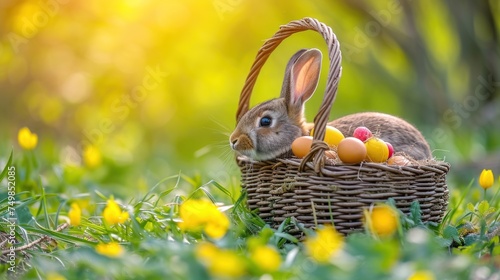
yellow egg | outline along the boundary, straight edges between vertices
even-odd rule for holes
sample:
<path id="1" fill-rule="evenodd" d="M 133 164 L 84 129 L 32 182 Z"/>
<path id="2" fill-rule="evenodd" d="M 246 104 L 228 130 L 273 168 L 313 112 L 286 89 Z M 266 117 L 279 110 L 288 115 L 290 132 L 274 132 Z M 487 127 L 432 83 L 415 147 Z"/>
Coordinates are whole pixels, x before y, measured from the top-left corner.
<path id="1" fill-rule="evenodd" d="M 381 163 L 387 161 L 389 154 L 389 149 L 386 143 L 382 140 L 378 138 L 374 137 L 372 137 L 365 142 L 366 149 L 367 151 L 367 155 L 366 157 L 367 161 Z"/>
<path id="2" fill-rule="evenodd" d="M 313 140 L 313 137 L 309 136 L 302 136 L 297 138 L 293 141 L 291 146 L 293 154 L 298 158 L 302 158 L 304 157 L 310 152 Z"/>
<path id="3" fill-rule="evenodd" d="M 334 146 L 338 146 L 341 140 L 345 138 L 342 132 L 337 129 L 337 128 L 330 126 L 326 126 L 324 141 L 331 147 Z M 313 128 L 310 133 L 311 136 L 314 136 L 314 128 Z"/>
<path id="4" fill-rule="evenodd" d="M 340 141 L 337 148 L 337 152 L 338 156 L 342 162 L 349 164 L 356 164 L 361 162 L 365 159 L 367 152 L 365 145 L 362 141 L 354 137 L 347 137 Z"/>

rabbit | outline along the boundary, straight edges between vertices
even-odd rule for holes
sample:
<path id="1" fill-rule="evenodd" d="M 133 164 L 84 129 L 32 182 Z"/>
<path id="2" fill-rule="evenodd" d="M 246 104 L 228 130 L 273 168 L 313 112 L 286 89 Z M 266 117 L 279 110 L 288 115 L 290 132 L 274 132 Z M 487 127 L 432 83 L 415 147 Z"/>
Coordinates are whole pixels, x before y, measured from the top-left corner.
<path id="1" fill-rule="evenodd" d="M 314 124 L 306 123 L 304 115 L 304 104 L 313 94 L 318 84 L 321 66 L 322 54 L 318 49 L 302 49 L 293 55 L 287 64 L 280 97 L 257 105 L 241 117 L 229 140 L 231 148 L 239 154 L 258 161 L 271 160 L 290 153 L 292 142 L 298 137 L 308 135 Z M 365 112 L 348 115 L 327 124 L 338 129 L 346 136 L 351 136 L 355 128 L 364 126 L 371 130 L 376 136 L 392 144 L 395 150 L 415 160 L 431 159 L 431 152 L 428 144 L 420 132 L 412 125 L 400 118 L 387 114 L 371 112 Z"/>

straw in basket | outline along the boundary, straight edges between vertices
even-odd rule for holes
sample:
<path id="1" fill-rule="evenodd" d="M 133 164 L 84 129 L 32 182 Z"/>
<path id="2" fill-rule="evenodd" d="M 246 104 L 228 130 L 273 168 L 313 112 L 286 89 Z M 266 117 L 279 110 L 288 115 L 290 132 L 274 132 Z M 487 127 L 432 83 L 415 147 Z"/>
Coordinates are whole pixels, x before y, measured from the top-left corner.
<path id="1" fill-rule="evenodd" d="M 330 63 L 325 94 L 320 108 L 314 120 L 315 133 L 312 147 L 310 153 L 302 159 L 293 157 L 276 159 L 267 161 L 257 161 L 241 156 L 237 156 L 237 163 L 241 171 L 242 188 L 247 192 L 247 204 L 251 210 L 256 210 L 261 218 L 276 229 L 287 217 L 292 217 L 307 227 L 314 227 L 321 224 L 333 224 L 339 232 L 346 234 L 363 229 L 362 220 L 363 210 L 378 202 L 383 202 L 390 198 L 394 199 L 397 207 L 405 213 L 409 212 L 412 202 L 419 201 L 423 221 L 438 222 L 442 220 L 448 204 L 448 189 L 446 183 L 446 175 L 450 167 L 446 162 L 432 160 L 409 166 L 391 165 L 367 162 L 358 165 L 331 164 L 324 160 L 324 152 L 329 148 L 323 141 L 328 118 L 336 93 L 341 73 L 341 55 L 338 41 L 331 28 L 311 17 L 285 24 L 259 50 L 241 93 L 237 116 L 238 121 L 249 109 L 249 99 L 260 70 L 271 53 L 284 39 L 297 32 L 312 30 L 320 33 L 327 43 Z M 301 230 L 293 229 L 289 231 L 298 237 L 302 236 Z"/>

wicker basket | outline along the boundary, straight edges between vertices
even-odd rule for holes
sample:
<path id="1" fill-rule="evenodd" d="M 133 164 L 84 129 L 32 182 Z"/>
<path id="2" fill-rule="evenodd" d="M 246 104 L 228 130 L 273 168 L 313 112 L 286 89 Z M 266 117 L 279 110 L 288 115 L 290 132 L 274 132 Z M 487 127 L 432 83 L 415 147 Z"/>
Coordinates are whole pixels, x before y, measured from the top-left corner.
<path id="1" fill-rule="evenodd" d="M 320 224 L 333 223 L 338 231 L 346 234 L 363 229 L 362 218 L 363 210 L 378 202 L 383 202 L 390 198 L 394 199 L 398 208 L 408 214 L 411 203 L 416 200 L 420 203 L 423 221 L 441 222 L 448 204 L 448 191 L 446 183 L 446 175 L 450 168 L 449 163 L 431 160 L 410 166 L 401 166 L 376 163 L 364 163 L 357 165 L 334 164 L 325 160 L 324 152 L 329 148 L 323 141 L 328 118 L 336 93 L 341 72 L 341 57 L 339 45 L 335 35 L 329 27 L 311 18 L 305 18 L 282 26 L 279 31 L 262 46 L 250 71 L 241 94 L 237 115 L 237 121 L 248 111 L 251 93 L 260 70 L 271 53 L 282 41 L 293 33 L 309 30 L 318 31 L 327 42 L 330 65 L 325 93 L 320 109 L 314 120 L 316 130 L 311 151 L 304 159 L 298 159 L 292 156 L 268 161 L 255 161 L 245 157 L 237 157 L 237 162 L 242 174 L 242 187 L 247 193 L 247 204 L 251 210 L 257 210 L 259 216 L 276 229 L 287 217 L 293 217 L 306 227 L 314 227 Z M 301 233 L 298 229 L 293 229 L 289 232 L 300 237 Z"/>

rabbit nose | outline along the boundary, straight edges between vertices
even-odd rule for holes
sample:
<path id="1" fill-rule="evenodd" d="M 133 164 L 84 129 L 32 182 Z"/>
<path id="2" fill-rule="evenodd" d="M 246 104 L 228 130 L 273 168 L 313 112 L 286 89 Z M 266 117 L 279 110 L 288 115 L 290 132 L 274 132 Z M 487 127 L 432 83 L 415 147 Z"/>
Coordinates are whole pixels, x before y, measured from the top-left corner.
<path id="1" fill-rule="evenodd" d="M 234 150 L 238 141 L 238 138 L 234 139 L 231 139 L 230 141 L 230 145 L 233 150 Z"/>

